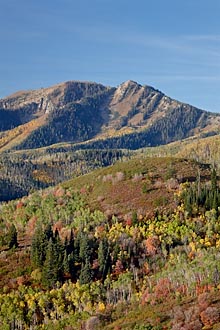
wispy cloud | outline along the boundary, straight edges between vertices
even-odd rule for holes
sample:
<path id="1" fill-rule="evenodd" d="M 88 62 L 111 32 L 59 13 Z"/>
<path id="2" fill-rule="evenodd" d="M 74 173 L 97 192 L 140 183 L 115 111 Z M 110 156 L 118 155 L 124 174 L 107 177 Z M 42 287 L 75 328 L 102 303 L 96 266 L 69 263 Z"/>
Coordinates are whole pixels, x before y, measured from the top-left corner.
<path id="1" fill-rule="evenodd" d="M 100 30 L 100 26 L 74 26 L 74 32 L 79 34 L 83 38 L 92 40 L 95 42 L 106 44 L 112 44 L 129 45 L 134 47 L 138 47 L 147 48 L 179 53 L 182 55 L 190 55 L 209 56 L 213 56 L 220 57 L 220 35 L 179 35 L 171 36 L 161 35 L 139 32 L 135 32 L 127 31 L 126 27 L 113 26 L 106 24 Z"/>
<path id="2" fill-rule="evenodd" d="M 189 81 L 206 82 L 220 82 L 220 76 L 216 75 L 211 76 L 205 75 L 196 75 L 190 74 L 184 75 L 178 74 L 175 74 L 171 75 L 157 75 L 149 76 L 148 74 L 148 78 L 151 78 L 163 81 Z"/>
<path id="3" fill-rule="evenodd" d="M 209 34 L 205 35 L 206 34 L 202 35 L 189 35 L 185 36 L 185 39 L 190 41 L 201 42 L 220 42 L 220 34 L 214 35 L 207 35 Z"/>

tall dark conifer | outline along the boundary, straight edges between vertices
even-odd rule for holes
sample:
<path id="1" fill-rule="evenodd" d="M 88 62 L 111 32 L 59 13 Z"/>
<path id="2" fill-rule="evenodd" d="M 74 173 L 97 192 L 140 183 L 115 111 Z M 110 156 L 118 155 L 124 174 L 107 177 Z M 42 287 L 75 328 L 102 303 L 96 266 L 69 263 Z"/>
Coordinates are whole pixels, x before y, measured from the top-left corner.
<path id="1" fill-rule="evenodd" d="M 8 239 L 8 245 L 9 249 L 13 248 L 17 248 L 18 247 L 17 232 L 16 228 L 14 224 L 12 224 L 9 230 Z"/>
<path id="2" fill-rule="evenodd" d="M 98 255 L 99 269 L 102 275 L 103 282 L 105 279 L 107 274 L 110 267 L 110 260 L 109 245 L 107 239 L 104 239 L 100 241 L 98 251 Z"/>

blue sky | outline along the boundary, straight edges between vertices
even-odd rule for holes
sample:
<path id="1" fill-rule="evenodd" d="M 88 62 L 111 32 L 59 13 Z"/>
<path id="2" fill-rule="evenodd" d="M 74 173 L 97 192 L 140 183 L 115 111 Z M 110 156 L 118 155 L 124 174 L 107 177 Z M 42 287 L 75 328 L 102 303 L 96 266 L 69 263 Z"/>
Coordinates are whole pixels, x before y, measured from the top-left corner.
<path id="1" fill-rule="evenodd" d="M 138 0 L 134 1 L 124 0 L 6 0 L 0 0 L 0 98 L 19 90 L 46 87 L 66 80 L 82 80 L 99 82 L 111 86 L 116 86 L 125 81 L 130 79 L 146 85 L 150 85 L 162 91 L 171 97 L 207 110 L 220 112 L 220 0 Z"/>

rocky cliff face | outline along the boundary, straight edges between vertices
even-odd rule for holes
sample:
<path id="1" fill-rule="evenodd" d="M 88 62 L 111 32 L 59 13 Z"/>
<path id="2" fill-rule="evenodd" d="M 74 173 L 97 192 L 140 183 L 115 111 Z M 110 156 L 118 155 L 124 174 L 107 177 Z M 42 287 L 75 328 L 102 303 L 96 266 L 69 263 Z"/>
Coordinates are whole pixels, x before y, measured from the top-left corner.
<path id="1" fill-rule="evenodd" d="M 183 138 L 200 132 L 217 131 L 220 123 L 219 115 L 209 113 L 172 99 L 159 91 L 149 86 L 143 86 L 131 80 L 123 83 L 117 87 L 107 87 L 97 83 L 73 81 L 62 83 L 52 87 L 36 90 L 19 92 L 0 100 L 0 114 L 1 118 L 0 131 L 7 131 L 10 136 L 10 129 L 20 127 L 22 132 L 22 125 L 41 119 L 40 124 L 28 126 L 27 134 L 23 134 L 22 141 L 18 139 L 18 145 L 23 148 L 33 148 L 59 142 L 81 142 L 99 138 L 103 139 L 133 133 L 148 132 L 146 145 L 153 145 L 169 142 L 179 138 Z"/>

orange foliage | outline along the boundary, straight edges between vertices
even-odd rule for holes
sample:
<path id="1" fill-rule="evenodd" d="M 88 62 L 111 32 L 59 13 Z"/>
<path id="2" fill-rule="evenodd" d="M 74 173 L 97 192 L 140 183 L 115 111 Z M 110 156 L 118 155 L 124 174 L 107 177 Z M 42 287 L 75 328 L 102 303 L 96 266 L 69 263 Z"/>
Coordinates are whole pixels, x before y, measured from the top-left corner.
<path id="1" fill-rule="evenodd" d="M 150 256 L 152 256 L 156 255 L 156 252 L 157 254 L 159 249 L 160 243 L 160 242 L 157 236 L 152 236 L 154 237 L 150 237 L 146 239 L 145 244 L 147 250 L 147 254 Z"/>
<path id="2" fill-rule="evenodd" d="M 220 321 L 220 312 L 218 308 L 216 307 L 212 307 L 210 306 L 204 311 L 200 313 L 201 320 L 204 325 L 207 326 L 211 326 Z"/>
<path id="3" fill-rule="evenodd" d="M 60 233 L 63 227 L 62 221 L 60 220 L 61 221 L 57 221 L 53 226 L 53 232 L 57 231 L 56 230 Z"/>
<path id="4" fill-rule="evenodd" d="M 116 263 L 114 271 L 115 276 L 116 275 L 118 275 L 123 272 L 124 268 L 121 260 L 117 260 Z"/>
<path id="5" fill-rule="evenodd" d="M 19 209 L 23 207 L 24 205 L 22 201 L 19 201 L 16 206 L 17 209 Z"/>
<path id="6" fill-rule="evenodd" d="M 26 229 L 26 233 L 28 236 L 32 236 L 34 232 L 36 225 L 36 223 L 38 219 L 36 216 L 34 216 L 28 221 Z"/>
<path id="7" fill-rule="evenodd" d="M 155 287 L 155 298 L 158 300 L 160 300 L 167 297 L 171 292 L 172 289 L 171 282 L 168 278 L 160 278 Z"/>
<path id="8" fill-rule="evenodd" d="M 57 187 L 59 188 L 54 191 L 54 196 L 59 197 L 63 197 L 65 194 L 65 190 L 61 187 Z"/>

